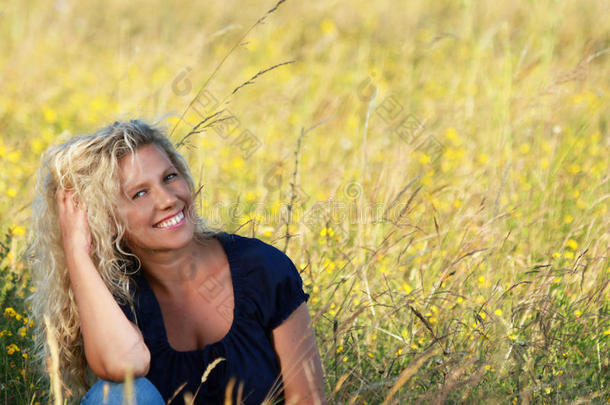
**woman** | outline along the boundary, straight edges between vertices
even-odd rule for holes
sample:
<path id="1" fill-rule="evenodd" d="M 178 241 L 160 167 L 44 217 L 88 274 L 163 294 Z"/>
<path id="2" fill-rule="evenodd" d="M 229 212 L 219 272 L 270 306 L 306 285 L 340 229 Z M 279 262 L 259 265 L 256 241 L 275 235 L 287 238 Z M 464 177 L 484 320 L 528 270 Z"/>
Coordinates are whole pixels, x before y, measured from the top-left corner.
<path id="1" fill-rule="evenodd" d="M 278 400 L 288 403 L 325 403 L 321 366 L 301 279 L 292 261 L 281 251 L 259 240 L 208 228 L 194 209 L 194 184 L 187 165 L 161 130 L 136 119 L 128 122 L 117 122 L 90 135 L 76 137 L 45 152 L 38 182 L 38 197 L 33 204 L 33 237 L 29 249 L 37 290 L 32 296 L 33 312 L 38 317 L 40 358 L 49 356 L 44 333 L 55 334 L 65 389 L 72 386 L 79 398 L 96 378 L 81 403 L 99 403 L 102 399 L 122 403 L 123 381 L 132 373 L 137 403 L 181 403 L 190 393 L 197 404 L 223 403 L 227 392 L 234 403 L 256 404 Z M 53 328 L 44 331 L 43 317 L 47 315 Z"/>

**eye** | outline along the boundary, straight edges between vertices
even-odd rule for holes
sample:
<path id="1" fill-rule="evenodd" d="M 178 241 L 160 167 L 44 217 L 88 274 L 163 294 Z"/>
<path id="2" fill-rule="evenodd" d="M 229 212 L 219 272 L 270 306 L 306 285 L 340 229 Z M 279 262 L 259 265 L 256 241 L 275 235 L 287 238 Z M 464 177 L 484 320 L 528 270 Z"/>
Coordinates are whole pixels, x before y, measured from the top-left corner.
<path id="1" fill-rule="evenodd" d="M 179 176 L 179 174 L 175 172 L 173 172 L 164 177 L 166 182 L 167 181 L 173 180 L 175 178 Z M 142 192 L 143 194 L 145 191 L 146 190 L 141 190 L 134 194 L 132 198 L 134 200 L 140 197 Z"/>
<path id="2" fill-rule="evenodd" d="M 132 199 L 136 199 L 140 197 L 140 193 L 144 193 L 144 190 L 140 190 L 142 191 L 138 191 L 132 198 Z"/>
<path id="3" fill-rule="evenodd" d="M 167 175 L 166 178 L 167 179 L 171 180 L 172 179 L 178 177 L 178 173 L 171 173 Z"/>

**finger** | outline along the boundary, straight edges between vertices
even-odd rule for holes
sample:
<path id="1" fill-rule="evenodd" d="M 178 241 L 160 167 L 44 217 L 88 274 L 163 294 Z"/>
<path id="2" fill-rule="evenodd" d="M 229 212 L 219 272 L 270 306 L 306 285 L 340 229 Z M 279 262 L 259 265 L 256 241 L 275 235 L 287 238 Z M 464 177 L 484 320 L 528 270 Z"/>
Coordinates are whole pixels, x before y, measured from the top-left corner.
<path id="1" fill-rule="evenodd" d="M 65 198 L 66 198 L 64 189 L 59 188 L 57 191 L 56 196 L 57 203 L 59 208 L 62 209 L 64 208 L 65 204 Z"/>
<path id="2" fill-rule="evenodd" d="M 81 198 L 76 198 L 76 195 L 73 195 L 72 198 L 73 208 L 74 206 L 75 211 L 80 211 L 80 210 L 84 211 L 86 206 L 84 200 Z"/>
<path id="3" fill-rule="evenodd" d="M 67 212 L 69 215 L 73 214 L 75 206 L 75 202 L 73 196 L 73 190 L 69 190 L 61 189 L 60 198 L 58 204 L 60 208 L 63 212 Z"/>

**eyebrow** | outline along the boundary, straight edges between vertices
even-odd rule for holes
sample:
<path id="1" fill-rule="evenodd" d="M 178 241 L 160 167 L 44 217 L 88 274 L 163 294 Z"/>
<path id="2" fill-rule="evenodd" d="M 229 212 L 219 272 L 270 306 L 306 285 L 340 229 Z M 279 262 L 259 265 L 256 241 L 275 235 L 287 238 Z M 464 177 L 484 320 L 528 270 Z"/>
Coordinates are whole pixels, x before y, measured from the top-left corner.
<path id="1" fill-rule="evenodd" d="M 148 182 L 146 181 L 132 185 L 128 184 L 124 186 L 125 193 L 126 192 L 131 191 L 135 191 L 135 190 L 145 186 Z M 163 174 L 171 170 L 177 170 L 173 164 L 171 164 L 165 168 L 161 173 Z"/>

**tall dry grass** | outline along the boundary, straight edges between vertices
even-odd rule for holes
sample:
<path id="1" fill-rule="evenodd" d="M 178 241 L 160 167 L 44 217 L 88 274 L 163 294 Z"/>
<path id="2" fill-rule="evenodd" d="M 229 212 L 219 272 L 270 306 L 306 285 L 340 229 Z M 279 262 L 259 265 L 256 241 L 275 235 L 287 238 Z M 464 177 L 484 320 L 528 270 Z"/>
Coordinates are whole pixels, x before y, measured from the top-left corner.
<path id="1" fill-rule="evenodd" d="M 323 362 L 329 403 L 608 403 L 608 386 L 609 179 L 608 94 L 609 87 L 607 3 L 590 1 L 492 2 L 285 2 L 260 22 L 275 3 L 227 1 L 198 8 L 184 2 L 109 2 L 103 3 L 39 2 L 5 4 L 0 19 L 0 60 L 4 80 L 0 82 L 1 139 L 0 206 L 7 235 L 0 248 L 2 283 L 3 398 L 6 402 L 33 403 L 51 398 L 48 376 L 36 373 L 26 356 L 30 338 L 23 298 L 30 288 L 28 271 L 17 256 L 24 242 L 35 169 L 42 149 L 73 134 L 90 131 L 106 122 L 136 116 L 165 118 L 202 185 L 199 201 L 202 216 L 232 232 L 260 238 L 286 251 L 302 273 Z M 262 145 L 250 155 L 237 140 L 247 129 Z M 294 60 L 258 77 L 258 72 Z"/>

